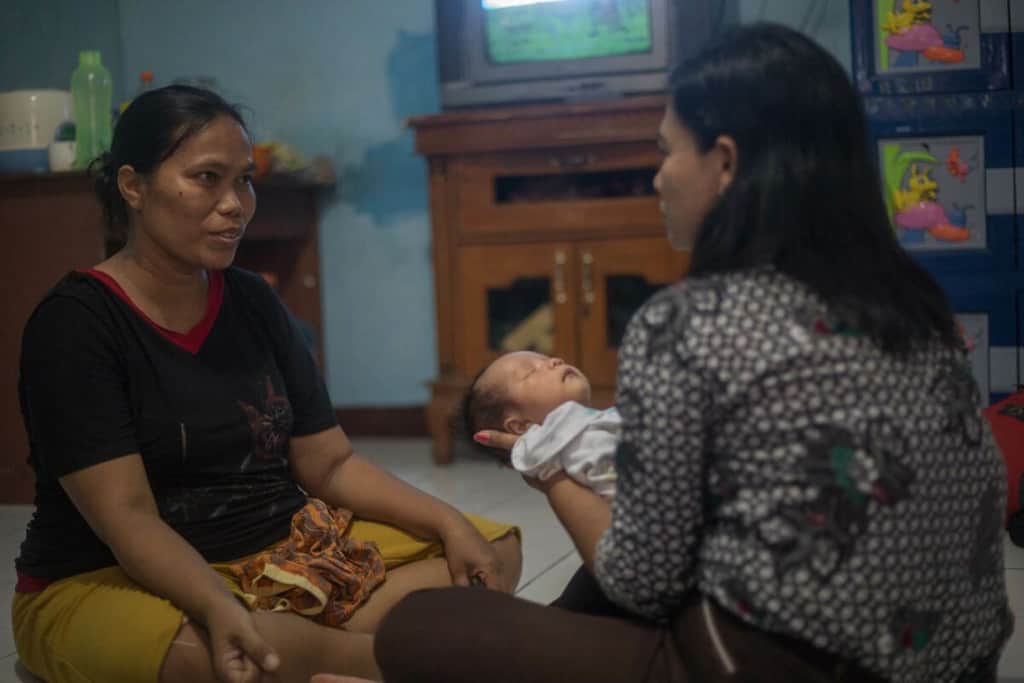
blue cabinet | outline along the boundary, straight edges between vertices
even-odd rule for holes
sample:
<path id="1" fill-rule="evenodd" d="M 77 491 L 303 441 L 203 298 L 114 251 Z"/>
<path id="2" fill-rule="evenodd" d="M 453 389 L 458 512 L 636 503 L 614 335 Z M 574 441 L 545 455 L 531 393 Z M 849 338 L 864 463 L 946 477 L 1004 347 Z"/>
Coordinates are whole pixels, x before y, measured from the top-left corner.
<path id="1" fill-rule="evenodd" d="M 1009 13 L 1011 37 L 1011 53 L 1013 57 L 1013 79 L 1014 88 L 1020 92 L 1024 92 L 1024 0 L 1009 0 Z"/>
<path id="2" fill-rule="evenodd" d="M 1024 380 L 1024 108 L 1024 0 L 851 0 L 853 60 L 855 81 L 865 97 L 871 138 L 892 226 L 904 248 L 935 277 L 948 295 L 969 346 L 969 360 L 981 391 L 994 401 L 1015 390 Z"/>

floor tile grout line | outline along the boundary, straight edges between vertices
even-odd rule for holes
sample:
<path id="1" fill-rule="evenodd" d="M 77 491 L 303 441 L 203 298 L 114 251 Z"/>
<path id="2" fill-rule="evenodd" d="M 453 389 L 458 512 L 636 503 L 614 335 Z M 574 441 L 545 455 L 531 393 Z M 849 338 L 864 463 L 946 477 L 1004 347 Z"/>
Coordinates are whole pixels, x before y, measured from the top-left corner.
<path id="1" fill-rule="evenodd" d="M 532 578 L 516 589 L 515 593 L 518 594 L 534 583 L 547 573 L 553 569 L 575 553 L 575 549 L 568 551 L 568 552 L 543 569 Z"/>
<path id="2" fill-rule="evenodd" d="M 520 491 L 510 494 L 507 498 L 503 498 L 492 505 L 488 507 L 488 509 L 480 514 L 487 516 L 493 511 L 513 501 L 530 496 L 531 495 L 528 488 L 524 491 Z M 514 521 L 494 520 L 512 524 L 514 524 Z"/>

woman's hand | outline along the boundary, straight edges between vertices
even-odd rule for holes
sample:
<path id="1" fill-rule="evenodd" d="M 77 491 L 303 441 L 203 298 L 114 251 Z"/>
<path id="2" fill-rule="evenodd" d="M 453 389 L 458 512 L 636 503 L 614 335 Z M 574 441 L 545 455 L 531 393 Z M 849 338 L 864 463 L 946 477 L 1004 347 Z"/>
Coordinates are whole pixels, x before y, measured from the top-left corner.
<path id="1" fill-rule="evenodd" d="M 505 585 L 509 581 L 505 575 L 503 565 L 494 548 L 476 529 L 466 518 L 460 514 L 442 529 L 440 535 L 453 584 L 463 586 L 482 584 L 491 589 L 509 591 L 514 587 Z"/>
<path id="2" fill-rule="evenodd" d="M 495 430 L 481 430 L 472 435 L 475 442 L 488 447 L 506 451 L 511 451 L 521 435 Z"/>
<path id="3" fill-rule="evenodd" d="M 256 683 L 263 680 L 263 672 L 271 673 L 279 667 L 279 657 L 257 631 L 250 612 L 233 598 L 219 602 L 205 614 L 205 625 L 209 635 L 212 666 L 219 680 L 225 683 Z"/>

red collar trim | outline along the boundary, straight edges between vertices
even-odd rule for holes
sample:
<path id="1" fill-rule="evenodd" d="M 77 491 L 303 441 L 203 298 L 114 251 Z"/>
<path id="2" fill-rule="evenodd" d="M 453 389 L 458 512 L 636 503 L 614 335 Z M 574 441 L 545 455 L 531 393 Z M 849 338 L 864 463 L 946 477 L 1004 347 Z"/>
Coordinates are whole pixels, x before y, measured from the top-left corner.
<path id="1" fill-rule="evenodd" d="M 149 325 L 164 337 L 176 345 L 194 355 L 199 351 L 209 334 L 218 316 L 223 301 L 224 285 L 223 271 L 208 271 L 209 282 L 207 307 L 204 316 L 192 329 L 184 333 L 171 330 L 159 325 L 146 315 L 129 297 L 116 280 L 106 273 L 95 268 L 79 271 L 98 280 L 124 302 Z"/>
<path id="2" fill-rule="evenodd" d="M 49 580 L 33 577 L 23 573 L 20 571 L 16 571 L 17 581 L 15 587 L 15 593 L 35 593 L 42 592 L 51 582 Z"/>

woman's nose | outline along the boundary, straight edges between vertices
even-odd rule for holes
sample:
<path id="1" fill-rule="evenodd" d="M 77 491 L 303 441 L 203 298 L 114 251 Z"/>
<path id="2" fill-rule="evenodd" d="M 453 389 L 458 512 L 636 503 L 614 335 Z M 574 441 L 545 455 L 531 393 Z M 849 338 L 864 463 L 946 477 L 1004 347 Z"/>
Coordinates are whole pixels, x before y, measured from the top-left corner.
<path id="1" fill-rule="evenodd" d="M 243 209 L 242 203 L 236 191 L 231 190 L 223 196 L 217 206 L 218 211 L 224 215 L 233 216 L 240 215 Z"/>

